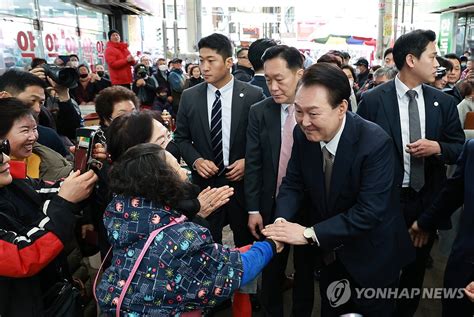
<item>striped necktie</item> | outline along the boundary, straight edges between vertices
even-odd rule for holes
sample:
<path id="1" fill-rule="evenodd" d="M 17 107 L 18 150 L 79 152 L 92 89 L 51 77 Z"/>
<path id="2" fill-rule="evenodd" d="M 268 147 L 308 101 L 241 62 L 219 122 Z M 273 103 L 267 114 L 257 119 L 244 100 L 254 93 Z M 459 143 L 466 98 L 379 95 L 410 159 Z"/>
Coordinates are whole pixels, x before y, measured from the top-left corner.
<path id="1" fill-rule="evenodd" d="M 215 99 L 212 106 L 211 119 L 211 132 L 210 130 L 211 138 L 211 143 L 213 151 L 214 157 L 214 163 L 219 169 L 218 175 L 221 175 L 224 170 L 223 148 L 222 141 L 222 113 L 221 94 L 218 89 L 215 93 Z"/>

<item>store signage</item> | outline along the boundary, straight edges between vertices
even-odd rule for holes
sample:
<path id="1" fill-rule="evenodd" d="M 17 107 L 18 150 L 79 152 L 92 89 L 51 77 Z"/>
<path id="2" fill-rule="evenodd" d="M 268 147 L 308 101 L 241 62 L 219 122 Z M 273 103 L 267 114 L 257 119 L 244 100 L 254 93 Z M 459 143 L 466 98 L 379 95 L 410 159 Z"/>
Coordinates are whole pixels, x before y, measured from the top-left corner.
<path id="1" fill-rule="evenodd" d="M 32 58 L 36 57 L 34 51 L 36 47 L 35 41 L 35 37 L 31 31 L 23 32 L 25 31 L 19 31 L 17 35 L 17 42 L 18 46 L 22 52 L 21 55 L 23 57 L 29 58 L 28 57 Z"/>
<path id="2" fill-rule="evenodd" d="M 438 42 L 439 48 L 441 55 L 444 55 L 452 51 L 452 38 L 454 37 L 453 33 L 454 13 L 447 13 L 442 15 L 440 21 L 440 29 Z"/>

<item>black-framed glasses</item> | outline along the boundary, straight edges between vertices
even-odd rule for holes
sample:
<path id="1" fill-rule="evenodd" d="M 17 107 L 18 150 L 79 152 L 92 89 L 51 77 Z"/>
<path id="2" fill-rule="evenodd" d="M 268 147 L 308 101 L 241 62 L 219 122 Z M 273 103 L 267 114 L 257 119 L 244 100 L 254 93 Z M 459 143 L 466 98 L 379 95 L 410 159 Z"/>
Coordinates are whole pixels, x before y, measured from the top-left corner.
<path id="1" fill-rule="evenodd" d="M 8 139 L 4 139 L 6 140 L 1 141 L 0 146 L 0 151 L 1 155 L 0 160 L 0 164 L 3 164 L 3 160 L 4 158 L 3 154 L 8 155 L 10 155 L 10 144 Z"/>

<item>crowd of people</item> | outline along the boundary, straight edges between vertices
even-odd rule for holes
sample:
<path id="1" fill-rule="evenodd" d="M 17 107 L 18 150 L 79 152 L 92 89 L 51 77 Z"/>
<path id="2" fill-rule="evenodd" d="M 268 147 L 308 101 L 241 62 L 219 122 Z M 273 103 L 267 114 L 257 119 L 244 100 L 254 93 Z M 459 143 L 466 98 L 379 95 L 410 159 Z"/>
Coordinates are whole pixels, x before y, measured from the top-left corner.
<path id="1" fill-rule="evenodd" d="M 469 53 L 438 56 L 434 31 L 416 30 L 400 36 L 384 54 L 381 65 L 371 65 L 365 57 L 353 58 L 347 52 L 330 50 L 315 61 L 295 48 L 262 38 L 235 51 L 228 37 L 215 33 L 198 40 L 199 62 L 183 64 L 184 60 L 133 56 L 117 30 L 110 30 L 105 55 L 106 65 L 88 65 L 72 54 L 65 60 L 58 57 L 51 66 L 44 59 L 34 58 L 28 70 L 11 69 L 0 76 L 0 277 L 0 316 L 52 316 L 51 286 L 72 280 L 64 253 L 74 239 L 79 245 L 91 243 L 103 262 L 94 291 L 101 315 L 158 316 L 210 316 L 232 297 L 233 316 L 250 316 L 258 296 L 265 316 L 284 316 L 283 294 L 290 283 L 293 290 L 291 313 L 295 316 L 313 315 L 315 278 L 319 281 L 321 316 L 336 316 L 353 313 L 365 316 L 414 316 L 419 305 L 424 276 L 438 230 L 456 229 L 442 287 L 464 290 L 461 297 L 443 299 L 443 316 L 471 316 L 474 312 L 474 273 L 472 265 L 474 208 L 473 203 L 474 148 L 473 129 L 468 122 L 474 111 L 474 72 Z M 76 130 L 84 126 L 80 107 L 93 105 L 106 141 L 92 145 L 91 157 L 101 165 L 82 174 L 74 169 L 74 157 L 84 139 L 76 137 Z M 409 297 L 364 298 L 356 296 L 358 289 L 408 289 Z M 333 283 L 342 280 L 353 295 L 341 301 Z M 223 228 L 230 224 L 235 249 L 223 245 Z M 285 273 L 291 248 L 295 275 L 290 278 Z M 460 207 L 460 219 L 450 217 Z"/>

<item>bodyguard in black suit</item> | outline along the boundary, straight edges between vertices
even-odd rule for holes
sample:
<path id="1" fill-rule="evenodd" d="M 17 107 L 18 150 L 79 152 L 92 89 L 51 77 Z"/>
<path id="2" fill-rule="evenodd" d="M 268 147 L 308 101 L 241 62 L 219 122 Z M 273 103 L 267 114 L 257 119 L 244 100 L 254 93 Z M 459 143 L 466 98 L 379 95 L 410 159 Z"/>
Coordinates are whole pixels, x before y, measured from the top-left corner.
<path id="1" fill-rule="evenodd" d="M 448 218 L 460 207 L 464 205 L 461 216 L 460 227 L 452 248 L 445 271 L 444 280 L 444 289 L 462 289 L 474 279 L 474 187 L 472 180 L 474 175 L 474 140 L 468 140 L 465 144 L 464 148 L 458 161 L 456 170 L 454 174 L 447 182 L 445 186 L 433 204 L 431 208 L 422 213 L 411 229 L 412 236 L 416 244 L 423 245 L 428 239 L 423 237 L 438 228 L 443 219 Z M 471 317 L 474 313 L 474 304 L 465 297 L 459 298 L 457 292 L 455 298 L 443 298 L 443 317 L 457 316 L 460 317 Z"/>
<path id="2" fill-rule="evenodd" d="M 188 89 L 183 92 L 177 117 L 177 128 L 175 132 L 175 141 L 179 146 L 183 158 L 192 169 L 192 181 L 203 189 L 208 186 L 217 187 L 224 185 L 228 185 L 234 188 L 234 194 L 228 203 L 207 218 L 211 228 L 211 233 L 216 242 L 222 242 L 222 228 L 229 223 L 234 234 L 234 242 L 238 247 L 251 243 L 253 239 L 247 227 L 247 213 L 245 209 L 243 180 L 245 164 L 246 131 L 250 106 L 264 99 L 261 89 L 234 79 L 230 72 L 232 65 L 232 47 L 228 38 L 219 34 L 213 34 L 200 40 L 198 44 L 200 57 L 200 67 L 206 82 L 200 84 Z"/>
<path id="3" fill-rule="evenodd" d="M 277 43 L 272 39 L 263 38 L 255 41 L 250 45 L 248 53 L 248 58 L 253 68 L 255 73 L 253 77 L 249 83 L 255 86 L 262 88 L 263 92 L 266 97 L 270 97 L 271 94 L 268 88 L 264 74 L 263 63 L 261 58 L 267 48 L 277 45 Z"/>
<path id="4" fill-rule="evenodd" d="M 393 54 L 396 65 L 400 72 L 394 80 L 384 84 L 364 94 L 358 108 L 358 114 L 364 118 L 378 124 L 390 135 L 394 142 L 395 180 L 394 184 L 399 198 L 401 211 L 405 219 L 406 225 L 409 229 L 419 215 L 431 205 L 446 180 L 446 164 L 454 164 L 461 152 L 464 141 L 464 134 L 461 128 L 455 102 L 451 97 L 425 84 L 434 81 L 438 64 L 436 57 L 436 34 L 431 31 L 417 30 L 406 34 L 397 39 L 393 48 Z M 426 261 L 433 243 L 433 237 L 428 244 L 421 248 L 417 248 L 416 261 L 404 268 L 400 280 L 400 288 L 422 288 Z M 413 316 L 418 306 L 420 295 L 413 298 L 398 300 L 396 316 Z M 440 227 L 444 229 L 449 228 L 450 224 L 447 218 Z"/>
<path id="5" fill-rule="evenodd" d="M 252 106 L 249 113 L 249 120 L 247 132 L 246 166 L 245 171 L 245 191 L 246 205 L 249 216 L 248 227 L 256 239 L 261 238 L 260 233 L 264 226 L 274 221 L 275 198 L 282 177 L 284 176 L 292 145 L 292 132 L 296 123 L 294 116 L 294 100 L 297 84 L 303 73 L 303 60 L 300 53 L 296 48 L 283 45 L 276 45 L 267 49 L 260 60 L 264 63 L 265 84 L 270 90 L 272 96 Z M 294 249 L 295 278 L 294 280 L 292 312 L 294 316 L 311 316 L 313 303 L 314 283 L 312 278 L 314 269 L 310 256 L 304 254 L 307 249 L 301 246 Z M 262 280 L 262 303 L 266 315 L 275 317 L 283 315 L 283 298 L 282 294 L 289 248 L 273 259 L 263 271 Z M 253 53 L 251 45 L 248 57 Z"/>
<path id="6" fill-rule="evenodd" d="M 391 316 L 395 307 L 395 300 L 358 297 L 355 288 L 377 288 L 396 287 L 401 267 L 413 260 L 413 249 L 399 209 L 393 186 L 394 176 L 394 158 L 392 141 L 385 131 L 378 126 L 347 111 L 350 89 L 345 73 L 335 66 L 327 63 L 319 63 L 310 67 L 304 72 L 295 100 L 295 112 L 298 125 L 294 131 L 294 142 L 291 158 L 277 198 L 276 216 L 280 218 L 263 230 L 265 236 L 293 245 L 309 244 L 323 253 L 324 265 L 321 269 L 320 285 L 322 301 L 321 316 L 337 316 L 348 313 L 358 313 L 364 316 Z M 313 226 L 307 227 L 291 222 L 306 195 L 310 197 L 310 219 Z"/>

